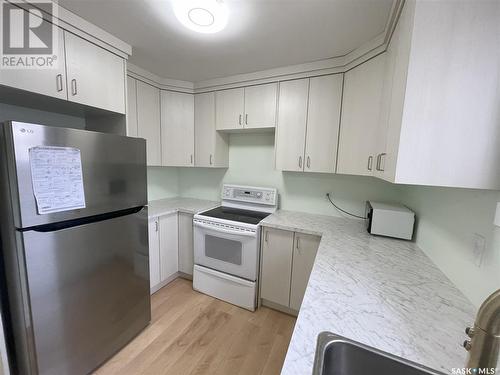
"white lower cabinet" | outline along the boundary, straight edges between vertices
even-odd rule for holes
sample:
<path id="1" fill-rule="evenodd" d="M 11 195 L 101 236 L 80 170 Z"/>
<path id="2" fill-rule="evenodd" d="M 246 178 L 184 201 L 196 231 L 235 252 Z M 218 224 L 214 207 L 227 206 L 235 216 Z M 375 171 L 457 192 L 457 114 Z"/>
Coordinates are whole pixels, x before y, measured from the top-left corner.
<path id="1" fill-rule="evenodd" d="M 178 259 L 179 271 L 185 274 L 193 276 L 194 257 L 193 236 L 193 215 L 185 213 L 178 213 Z"/>
<path id="2" fill-rule="evenodd" d="M 149 254 L 150 289 L 152 294 L 156 289 L 160 283 L 160 247 L 159 224 L 159 217 L 149 219 L 148 227 Z"/>
<path id="3" fill-rule="evenodd" d="M 178 273 L 178 216 L 176 212 L 172 214 L 163 216 L 160 217 L 160 278 L 162 283 L 168 282 Z"/>
<path id="4" fill-rule="evenodd" d="M 263 234 L 260 296 L 264 303 L 276 305 L 296 311 L 299 310 L 307 285 L 321 237 L 283 230 L 265 228 Z"/>
<path id="5" fill-rule="evenodd" d="M 151 293 L 153 293 L 179 276 L 192 276 L 194 263 L 193 240 L 193 214 L 174 212 L 169 214 L 149 219 L 149 261 L 150 283 Z"/>
<path id="6" fill-rule="evenodd" d="M 291 278 L 290 299 L 289 307 L 295 310 L 299 310 L 303 299 L 319 245 L 320 237 L 301 233 L 295 233 L 294 240 Z"/>
<path id="7" fill-rule="evenodd" d="M 293 239 L 294 233 L 288 231 L 264 228 L 264 240 L 262 246 L 262 260 L 261 283 L 261 298 L 285 306 L 289 306 L 289 302 L 291 279 L 292 257 Z"/>

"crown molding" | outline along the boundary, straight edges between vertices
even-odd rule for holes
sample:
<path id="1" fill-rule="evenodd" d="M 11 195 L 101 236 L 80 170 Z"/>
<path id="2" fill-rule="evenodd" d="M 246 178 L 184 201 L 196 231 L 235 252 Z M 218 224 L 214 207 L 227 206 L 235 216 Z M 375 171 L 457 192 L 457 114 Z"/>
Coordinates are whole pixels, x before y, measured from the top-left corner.
<path id="1" fill-rule="evenodd" d="M 306 63 L 281 67 L 265 70 L 194 82 L 182 81 L 159 77 L 143 69 L 129 63 L 128 75 L 148 83 L 161 89 L 192 93 L 200 93 L 241 87 L 317 76 L 332 74 L 344 73 L 370 59 L 386 51 L 396 25 L 405 0 L 394 0 L 391 11 L 383 32 L 370 41 L 342 56 L 338 56 Z"/>

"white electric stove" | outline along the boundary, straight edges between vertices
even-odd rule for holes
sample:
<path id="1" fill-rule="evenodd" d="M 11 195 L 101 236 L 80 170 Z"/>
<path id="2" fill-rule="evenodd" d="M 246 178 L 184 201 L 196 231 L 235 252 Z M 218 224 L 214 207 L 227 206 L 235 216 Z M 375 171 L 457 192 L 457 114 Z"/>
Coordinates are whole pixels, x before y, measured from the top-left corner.
<path id="1" fill-rule="evenodd" d="M 260 247 L 260 221 L 277 210 L 278 194 L 275 188 L 263 188 L 224 184 L 222 192 L 222 201 L 221 206 L 195 215 L 193 220 L 194 228 L 194 260 L 193 285 L 194 289 L 204 293 L 245 308 L 254 311 L 256 306 L 259 257 Z"/>

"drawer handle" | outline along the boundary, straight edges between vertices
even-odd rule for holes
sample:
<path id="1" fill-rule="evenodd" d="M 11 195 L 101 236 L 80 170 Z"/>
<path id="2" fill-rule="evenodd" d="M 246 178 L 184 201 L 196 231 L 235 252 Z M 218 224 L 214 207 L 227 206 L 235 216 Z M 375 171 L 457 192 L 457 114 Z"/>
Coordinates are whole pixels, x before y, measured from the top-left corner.
<path id="1" fill-rule="evenodd" d="M 209 164 L 212 165 L 212 163 L 213 155 L 211 154 L 210 153 Z"/>
<path id="2" fill-rule="evenodd" d="M 59 92 L 63 91 L 62 74 L 57 74 L 56 79 L 56 88 L 58 92 Z"/>
<path id="3" fill-rule="evenodd" d="M 310 158 L 308 155 L 307 160 L 307 168 L 311 169 L 310 168 Z"/>
<path id="4" fill-rule="evenodd" d="M 242 125 L 242 114 L 240 114 L 239 117 L 239 125 Z"/>
<path id="5" fill-rule="evenodd" d="M 370 171 L 372 171 L 373 163 L 373 156 L 370 155 L 368 158 L 368 162 L 367 169 Z"/>
<path id="6" fill-rule="evenodd" d="M 245 124 L 248 125 L 248 114 L 245 114 Z"/>
<path id="7" fill-rule="evenodd" d="M 380 156 L 379 167 L 379 171 L 385 171 L 385 156 L 388 154 L 384 153 L 381 153 Z M 383 163 L 384 164 L 382 168 L 382 158 L 384 158 Z"/>
<path id="8" fill-rule="evenodd" d="M 299 156 L 299 168 L 302 168 L 302 156 Z"/>
<path id="9" fill-rule="evenodd" d="M 71 81 L 72 93 L 73 96 L 77 95 L 77 83 L 76 79 L 72 79 Z"/>

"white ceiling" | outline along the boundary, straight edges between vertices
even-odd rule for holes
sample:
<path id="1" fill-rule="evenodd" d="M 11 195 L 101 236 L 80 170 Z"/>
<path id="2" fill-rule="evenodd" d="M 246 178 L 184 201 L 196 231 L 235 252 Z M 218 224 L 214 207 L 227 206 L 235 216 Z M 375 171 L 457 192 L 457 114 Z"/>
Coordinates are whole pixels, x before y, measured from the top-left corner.
<path id="1" fill-rule="evenodd" d="M 130 62 L 162 77 L 196 82 L 214 78 L 319 60 L 344 55 L 383 32 L 391 10 L 393 0 L 225 0 L 230 12 L 228 26 L 218 34 L 198 34 L 182 27 L 173 14 L 171 2 L 167 0 L 59 0 L 59 4 L 80 16 L 132 45 L 133 51 Z"/>

